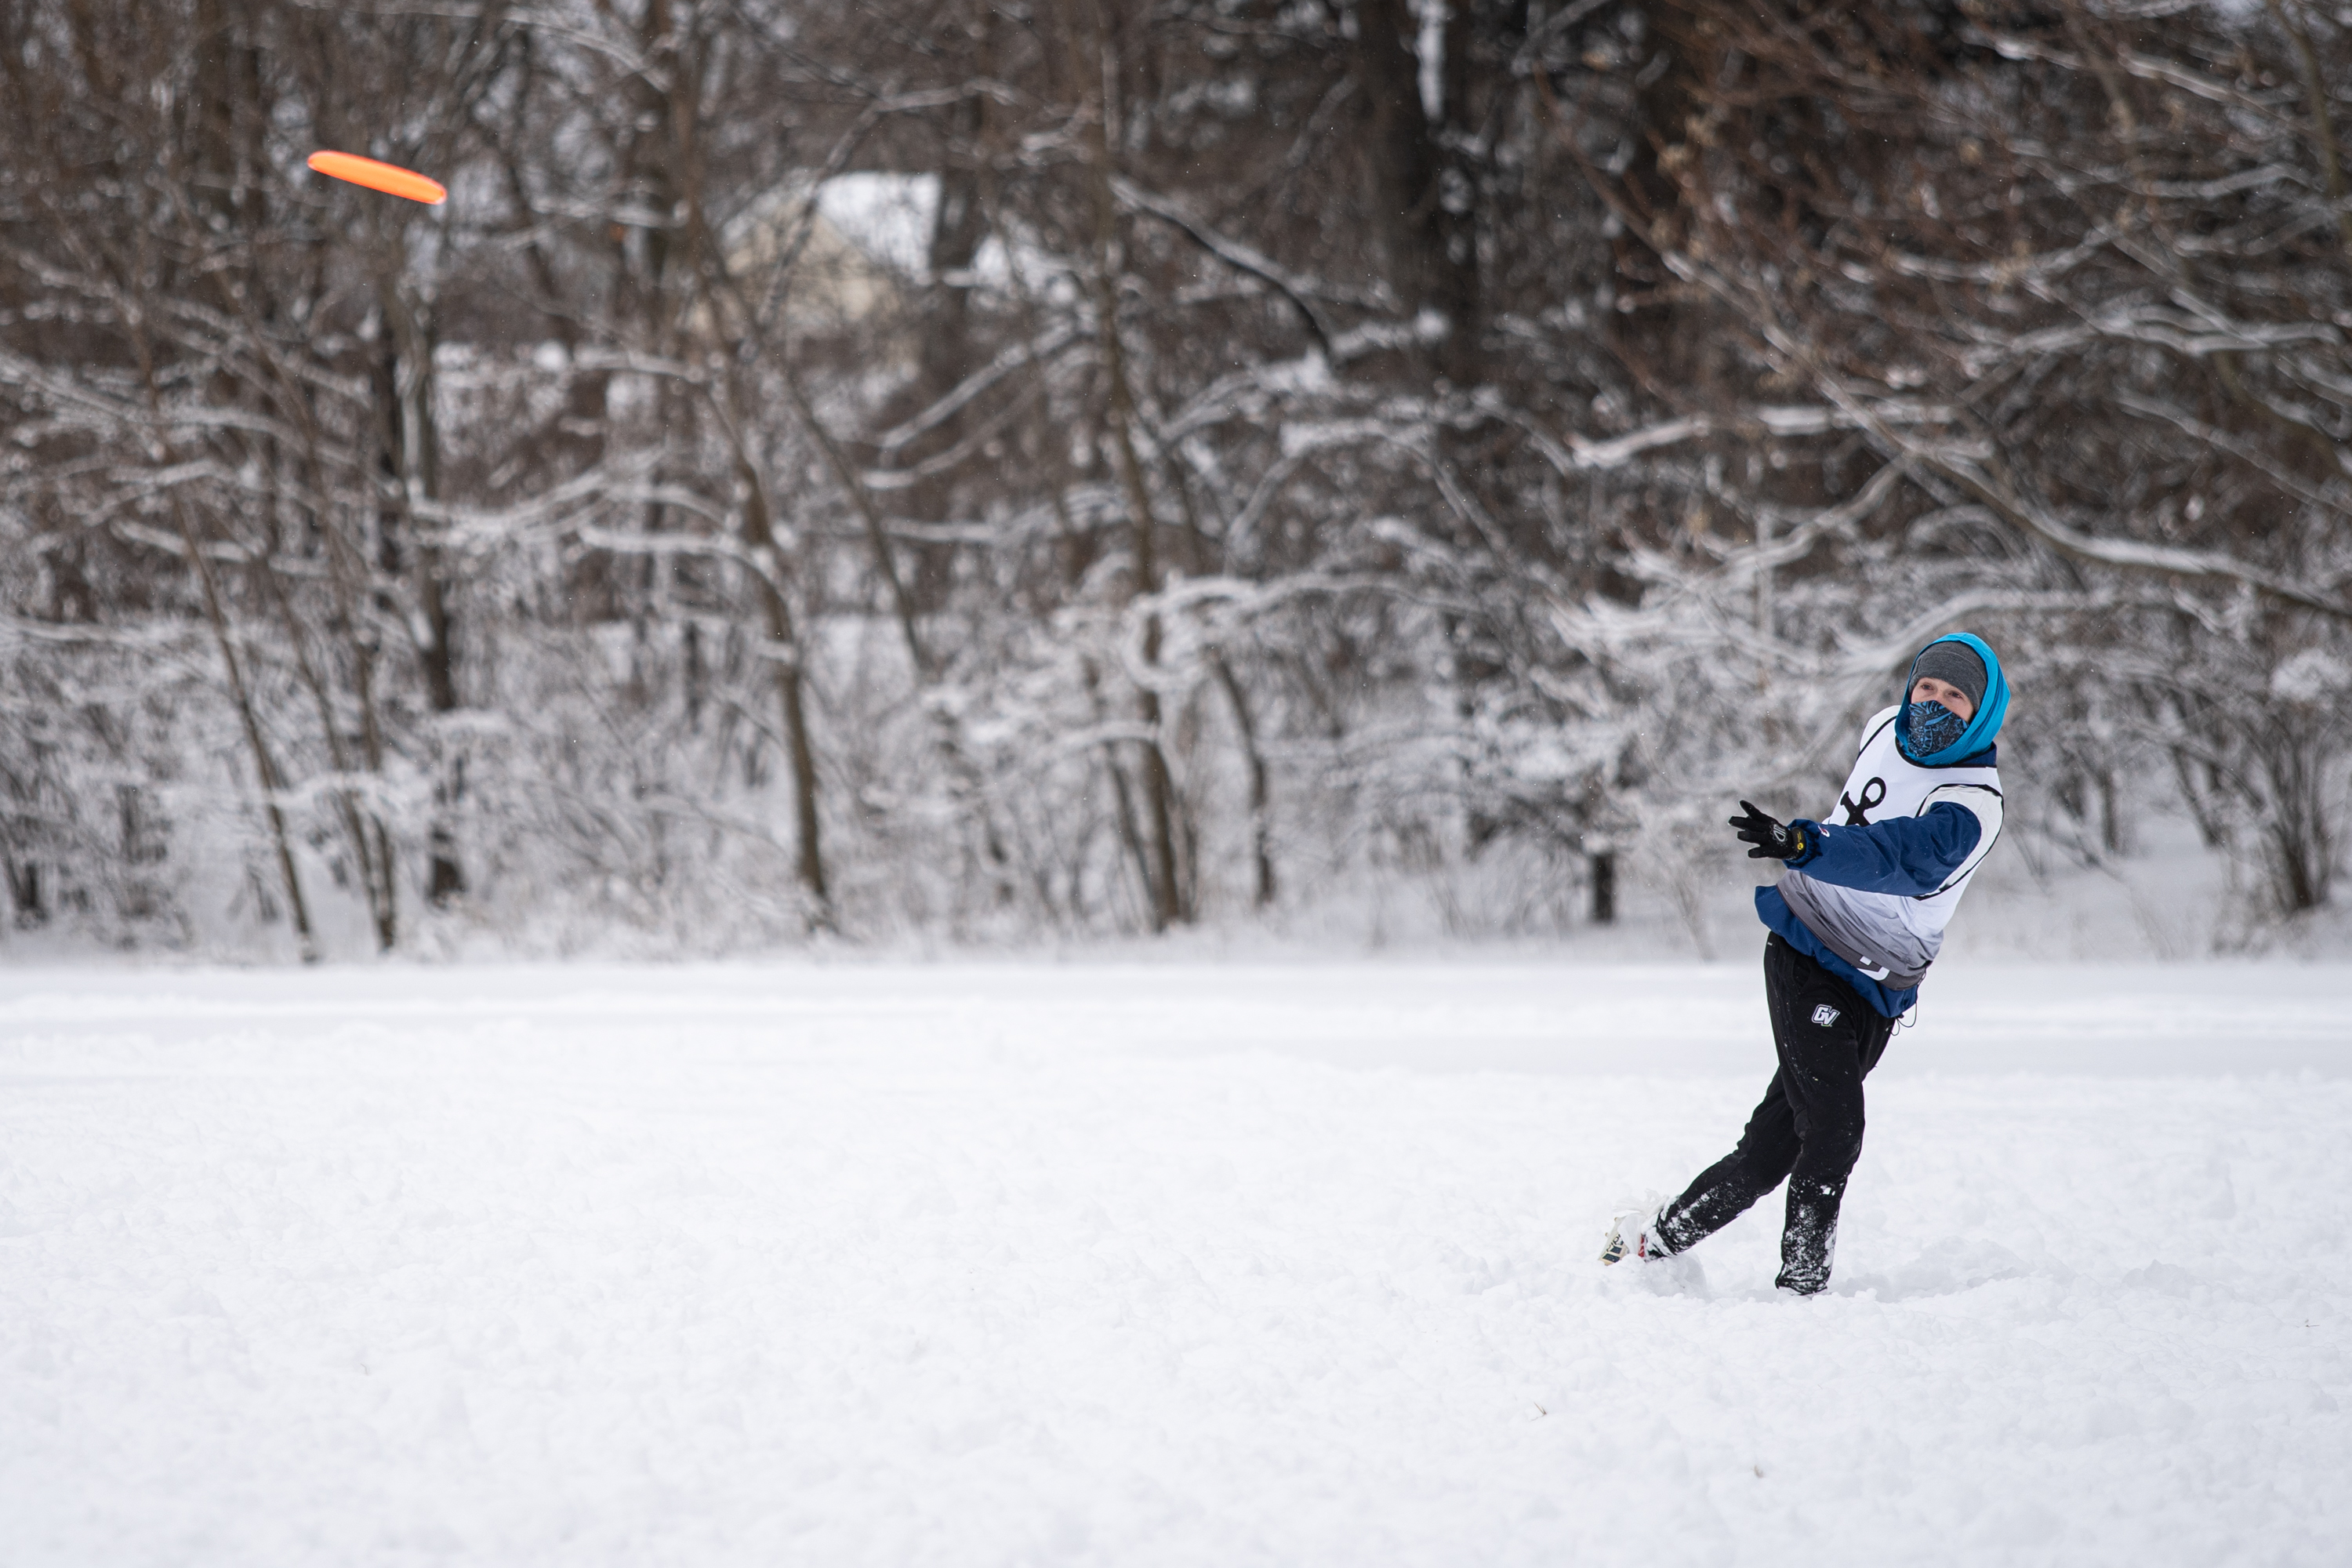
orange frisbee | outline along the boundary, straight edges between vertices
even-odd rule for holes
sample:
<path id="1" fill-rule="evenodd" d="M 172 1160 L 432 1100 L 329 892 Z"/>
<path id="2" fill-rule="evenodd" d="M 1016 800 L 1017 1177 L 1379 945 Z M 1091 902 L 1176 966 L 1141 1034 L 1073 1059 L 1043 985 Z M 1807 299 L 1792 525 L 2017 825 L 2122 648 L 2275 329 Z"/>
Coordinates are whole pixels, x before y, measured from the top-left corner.
<path id="1" fill-rule="evenodd" d="M 312 153 L 306 161 L 309 168 L 321 174 L 428 205 L 438 205 L 446 200 L 446 189 L 435 180 L 404 168 L 361 156 L 329 150 Z"/>

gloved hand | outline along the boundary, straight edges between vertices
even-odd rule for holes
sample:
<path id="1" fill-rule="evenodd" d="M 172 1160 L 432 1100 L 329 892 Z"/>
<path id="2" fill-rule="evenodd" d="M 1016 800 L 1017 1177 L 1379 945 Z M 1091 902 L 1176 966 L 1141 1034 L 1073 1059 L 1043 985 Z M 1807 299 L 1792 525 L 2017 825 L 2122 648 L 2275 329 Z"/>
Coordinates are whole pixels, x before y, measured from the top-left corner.
<path id="1" fill-rule="evenodd" d="M 1771 858 L 1788 861 L 1804 858 L 1815 847 L 1803 824 L 1784 824 L 1762 812 L 1749 801 L 1740 801 L 1745 816 L 1728 819 L 1739 839 L 1753 846 L 1748 852 L 1749 858 Z"/>

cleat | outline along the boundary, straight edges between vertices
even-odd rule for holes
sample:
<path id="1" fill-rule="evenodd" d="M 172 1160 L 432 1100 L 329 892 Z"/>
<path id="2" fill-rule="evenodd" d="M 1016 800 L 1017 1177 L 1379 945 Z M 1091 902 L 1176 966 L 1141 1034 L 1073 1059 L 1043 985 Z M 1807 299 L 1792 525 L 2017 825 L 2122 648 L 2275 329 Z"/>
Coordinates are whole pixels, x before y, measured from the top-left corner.
<path id="1" fill-rule="evenodd" d="M 1630 1257 L 1640 1261 L 1654 1261 L 1668 1256 L 1654 1234 L 1658 1209 L 1653 1207 L 1627 1211 L 1617 1215 L 1607 1231 L 1600 1259 L 1604 1266 L 1617 1263 Z"/>

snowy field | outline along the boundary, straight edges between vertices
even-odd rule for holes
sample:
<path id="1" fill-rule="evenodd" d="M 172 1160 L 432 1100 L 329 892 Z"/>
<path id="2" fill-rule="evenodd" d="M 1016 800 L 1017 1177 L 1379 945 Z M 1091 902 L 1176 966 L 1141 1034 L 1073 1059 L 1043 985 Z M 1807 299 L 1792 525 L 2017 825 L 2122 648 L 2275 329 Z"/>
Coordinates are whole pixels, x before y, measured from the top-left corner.
<path id="1" fill-rule="evenodd" d="M 0 1563 L 48 1565 L 652 1564 L 2343 1563 L 2352 1560 L 2352 966 L 2039 967 L 1953 961 L 1879 1072 L 1830 1296 L 1776 1298 L 1777 1198 L 1685 1260 L 1602 1271 L 1593 1255 L 1614 1201 L 1678 1183 L 1729 1144 L 1769 1071 L 1757 964 L 1569 968 L 1535 963 L 267 970 L 0 969 Z"/>

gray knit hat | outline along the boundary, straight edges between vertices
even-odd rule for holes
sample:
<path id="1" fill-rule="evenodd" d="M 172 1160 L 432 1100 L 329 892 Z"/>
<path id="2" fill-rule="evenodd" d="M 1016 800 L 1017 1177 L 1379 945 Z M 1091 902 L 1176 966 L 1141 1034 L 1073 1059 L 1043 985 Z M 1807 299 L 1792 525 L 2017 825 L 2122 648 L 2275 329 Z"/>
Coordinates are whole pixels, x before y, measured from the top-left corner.
<path id="1" fill-rule="evenodd" d="M 1988 680 L 1985 666 L 1974 650 L 1959 641 L 1945 640 L 1931 644 L 1915 658 L 1905 695 L 1907 701 L 1909 690 L 1923 678 L 1933 678 L 1948 683 L 1966 694 L 1972 708 L 1981 707 Z"/>

